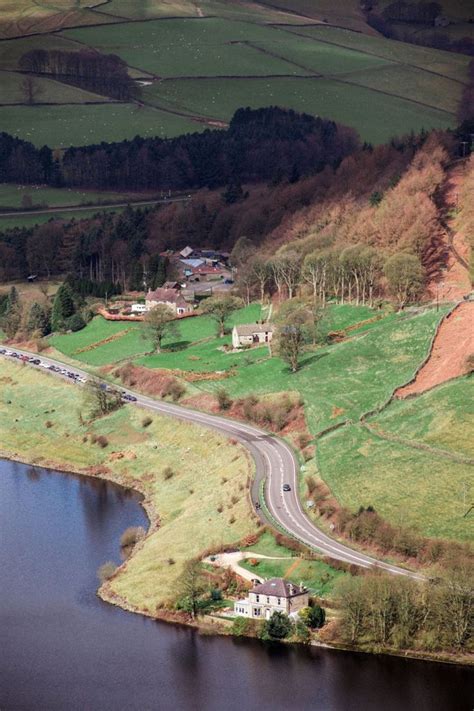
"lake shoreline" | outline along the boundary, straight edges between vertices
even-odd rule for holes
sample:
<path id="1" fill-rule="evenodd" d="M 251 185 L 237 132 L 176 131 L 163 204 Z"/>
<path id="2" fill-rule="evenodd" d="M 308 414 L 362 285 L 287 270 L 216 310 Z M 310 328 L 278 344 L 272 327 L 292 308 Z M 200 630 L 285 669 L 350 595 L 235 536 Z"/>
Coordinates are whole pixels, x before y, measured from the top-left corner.
<path id="1" fill-rule="evenodd" d="M 82 471 L 67 464 L 50 461 L 32 461 L 17 453 L 0 449 L 0 459 L 49 470 L 61 474 L 70 474 L 92 480 L 101 480 L 131 491 L 139 496 L 138 502 L 145 512 L 149 525 L 144 538 L 135 545 L 130 554 L 111 577 L 97 588 L 96 595 L 104 602 L 134 614 L 138 614 L 153 620 L 191 628 L 206 636 L 233 636 L 229 629 L 228 621 L 219 619 L 214 616 L 207 615 L 200 619 L 193 620 L 181 613 L 163 608 L 154 612 L 134 606 L 127 599 L 111 590 L 109 581 L 126 570 L 127 564 L 144 544 L 147 537 L 160 528 L 160 518 L 155 506 L 143 490 L 140 490 L 139 482 L 135 481 L 133 487 L 123 482 L 120 476 L 111 471 Z M 342 644 L 329 644 L 313 640 L 309 646 L 324 648 L 332 650 L 368 654 L 378 656 L 390 656 L 421 661 L 434 662 L 464 667 L 474 666 L 474 661 L 467 657 L 457 657 L 453 655 L 418 653 L 411 650 L 402 651 L 365 649 L 361 647 L 353 647 Z M 282 640 L 283 644 L 298 645 L 301 643 Z M 248 639 L 256 639 L 250 635 Z"/>

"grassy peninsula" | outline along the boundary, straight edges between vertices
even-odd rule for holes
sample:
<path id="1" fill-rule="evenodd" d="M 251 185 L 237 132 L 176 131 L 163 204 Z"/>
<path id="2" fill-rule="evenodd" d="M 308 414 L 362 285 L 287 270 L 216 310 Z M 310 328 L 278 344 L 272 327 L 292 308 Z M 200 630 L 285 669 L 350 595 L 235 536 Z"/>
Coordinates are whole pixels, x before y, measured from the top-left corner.
<path id="1" fill-rule="evenodd" d="M 251 513 L 247 482 L 252 473 L 250 460 L 243 448 L 212 431 L 166 418 L 148 414 L 136 408 L 124 407 L 91 423 L 81 423 L 80 414 L 83 409 L 83 393 L 81 389 L 30 368 L 2 360 L 0 380 L 0 430 L 2 434 L 0 456 L 110 480 L 142 492 L 151 526 L 143 542 L 107 585 L 110 596 L 117 595 L 130 609 L 154 614 L 157 607 L 169 603 L 186 561 L 198 555 L 206 548 L 220 544 L 232 544 L 255 530 L 255 522 Z"/>

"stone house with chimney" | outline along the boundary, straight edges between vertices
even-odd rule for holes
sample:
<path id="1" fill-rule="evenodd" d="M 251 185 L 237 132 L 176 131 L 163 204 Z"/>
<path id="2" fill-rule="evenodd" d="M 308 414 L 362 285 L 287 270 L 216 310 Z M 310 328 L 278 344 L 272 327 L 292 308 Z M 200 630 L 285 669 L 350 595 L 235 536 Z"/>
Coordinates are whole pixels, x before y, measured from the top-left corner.
<path id="1" fill-rule="evenodd" d="M 309 606 L 309 593 L 302 583 L 298 586 L 282 578 L 274 578 L 256 585 L 250 590 L 247 598 L 234 602 L 234 614 L 240 616 L 256 619 L 268 620 L 275 611 L 283 612 L 290 616 L 294 616 L 302 609 Z"/>
<path id="2" fill-rule="evenodd" d="M 245 347 L 250 347 L 270 343 L 273 336 L 273 326 L 268 323 L 256 323 L 252 324 L 234 325 L 232 332 L 232 345 L 234 349 Z"/>
<path id="3" fill-rule="evenodd" d="M 173 310 L 177 317 L 182 317 L 193 313 L 193 305 L 187 302 L 179 291 L 175 289 L 166 289 L 161 287 L 147 293 L 145 300 L 146 310 L 148 311 L 160 304 L 166 305 Z"/>

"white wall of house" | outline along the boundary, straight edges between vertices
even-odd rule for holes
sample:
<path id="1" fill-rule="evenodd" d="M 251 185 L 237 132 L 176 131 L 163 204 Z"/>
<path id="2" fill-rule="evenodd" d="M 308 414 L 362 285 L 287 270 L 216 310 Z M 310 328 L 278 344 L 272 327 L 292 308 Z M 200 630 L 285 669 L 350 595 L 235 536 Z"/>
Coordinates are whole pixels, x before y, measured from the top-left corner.
<path id="1" fill-rule="evenodd" d="M 177 308 L 176 303 L 171 302 L 167 301 L 161 301 L 147 300 L 146 303 L 146 311 L 150 310 L 160 304 L 166 305 L 168 307 L 172 309 L 175 313 L 177 312 Z"/>
<path id="2" fill-rule="evenodd" d="M 277 611 L 285 613 L 289 615 L 295 613 L 309 605 L 309 596 L 306 591 L 302 594 L 289 598 L 266 595 L 259 593 L 249 593 L 249 597 L 244 600 L 240 600 L 234 603 L 234 614 L 263 620 L 270 618 L 273 613 Z"/>

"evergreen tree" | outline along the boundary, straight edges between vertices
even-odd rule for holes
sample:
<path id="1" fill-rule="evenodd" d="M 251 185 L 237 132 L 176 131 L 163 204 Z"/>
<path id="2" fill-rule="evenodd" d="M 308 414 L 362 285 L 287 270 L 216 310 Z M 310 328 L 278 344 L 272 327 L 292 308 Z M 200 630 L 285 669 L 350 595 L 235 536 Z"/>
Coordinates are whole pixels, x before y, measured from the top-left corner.
<path id="1" fill-rule="evenodd" d="M 275 611 L 268 620 L 265 621 L 260 635 L 262 640 L 282 639 L 286 638 L 293 630 L 293 623 L 286 613 L 279 611 Z"/>
<path id="2" fill-rule="evenodd" d="M 47 335 L 50 331 L 50 320 L 49 315 L 45 309 L 39 303 L 35 302 L 31 307 L 28 318 L 27 328 L 30 333 L 36 332 L 43 336 Z"/>
<path id="3" fill-rule="evenodd" d="M 8 338 L 13 338 L 20 327 L 22 314 L 22 309 L 18 293 L 14 285 L 12 286 L 8 294 L 6 301 L 6 305 L 4 309 L 4 314 L 1 320 L 1 325 Z"/>
<path id="4" fill-rule="evenodd" d="M 324 625 L 325 621 L 325 610 L 318 605 L 313 605 L 313 606 L 305 608 L 299 611 L 299 616 L 306 625 L 311 628 L 320 628 Z"/>
<path id="5" fill-rule="evenodd" d="M 75 312 L 74 295 L 72 290 L 68 283 L 64 283 L 58 290 L 54 298 L 51 320 L 52 331 L 57 331 L 63 329 L 66 324 L 66 320 L 72 316 Z"/>

